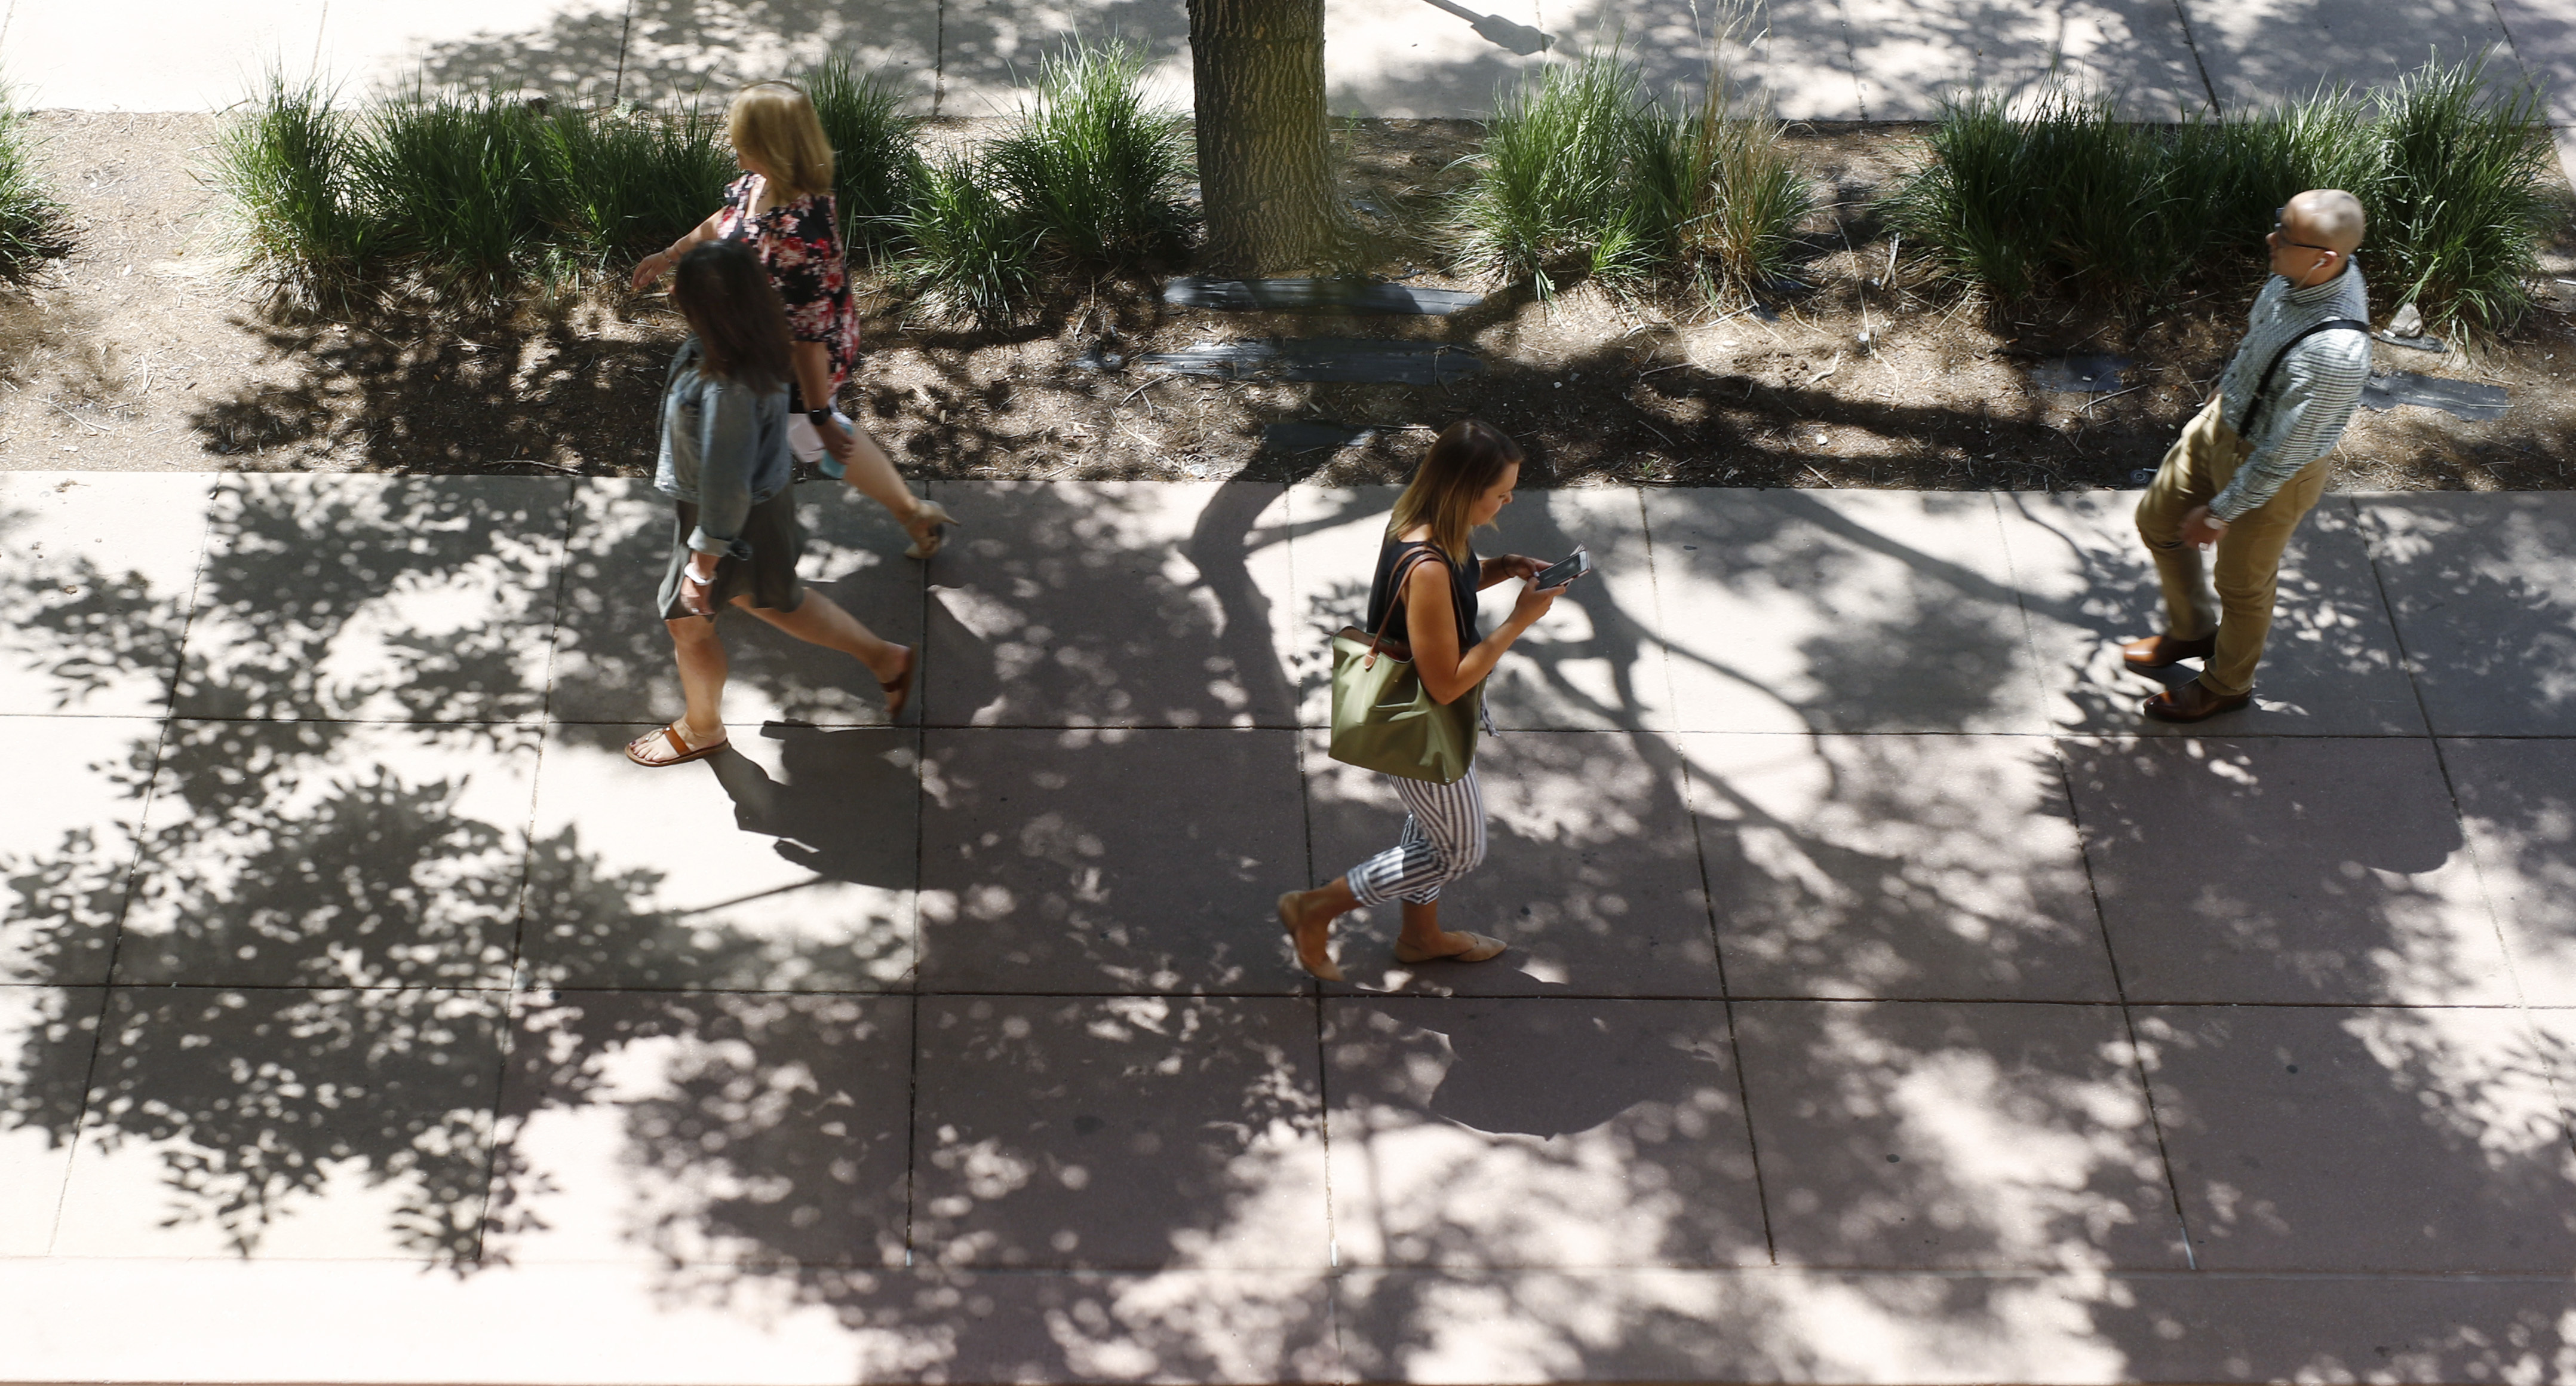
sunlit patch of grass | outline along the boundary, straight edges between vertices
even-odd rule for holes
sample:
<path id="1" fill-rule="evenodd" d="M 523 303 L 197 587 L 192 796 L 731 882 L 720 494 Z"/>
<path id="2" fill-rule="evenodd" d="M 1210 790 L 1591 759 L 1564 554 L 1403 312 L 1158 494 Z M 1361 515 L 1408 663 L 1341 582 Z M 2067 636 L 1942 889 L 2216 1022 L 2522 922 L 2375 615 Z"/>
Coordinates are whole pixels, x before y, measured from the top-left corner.
<path id="1" fill-rule="evenodd" d="M 357 292 L 379 247 L 379 226 L 351 195 L 353 132 L 350 119 L 315 81 L 293 83 L 273 69 L 245 110 L 228 121 L 217 138 L 207 177 L 227 203 L 237 270 L 281 304 L 314 310 L 341 305 Z"/>
<path id="2" fill-rule="evenodd" d="M 906 218 L 921 164 L 917 146 L 918 119 L 903 113 L 901 91 L 881 74 L 856 71 L 845 57 L 835 56 L 803 77 L 802 83 L 834 152 L 834 189 L 843 240 L 853 258 L 882 260 L 901 249 Z"/>
<path id="3" fill-rule="evenodd" d="M 1009 321 L 1021 312 L 1039 284 L 1037 249 L 1041 231 L 1026 214 L 998 192 L 991 177 L 970 151 L 958 151 L 927 161 L 920 169 L 903 227 L 909 247 L 895 265 L 897 281 L 916 298 L 916 307 L 930 318 L 993 324 Z"/>

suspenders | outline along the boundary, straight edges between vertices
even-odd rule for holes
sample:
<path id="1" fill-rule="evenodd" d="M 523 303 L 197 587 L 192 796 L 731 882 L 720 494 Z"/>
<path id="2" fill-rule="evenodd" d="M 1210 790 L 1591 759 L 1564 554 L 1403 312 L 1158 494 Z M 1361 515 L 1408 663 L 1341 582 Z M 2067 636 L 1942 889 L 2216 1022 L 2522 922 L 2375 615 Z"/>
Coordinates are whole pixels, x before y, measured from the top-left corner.
<path id="1" fill-rule="evenodd" d="M 2348 329 L 2362 332 L 2367 340 L 2370 329 L 2365 321 L 2347 318 L 2336 318 L 2317 323 L 2303 330 L 2278 350 L 2262 374 L 2243 424 L 2235 430 L 2239 438 L 2249 443 L 2253 440 L 2254 429 L 2268 401 L 2270 387 L 2283 361 L 2290 350 L 2310 336 L 2331 329 Z"/>

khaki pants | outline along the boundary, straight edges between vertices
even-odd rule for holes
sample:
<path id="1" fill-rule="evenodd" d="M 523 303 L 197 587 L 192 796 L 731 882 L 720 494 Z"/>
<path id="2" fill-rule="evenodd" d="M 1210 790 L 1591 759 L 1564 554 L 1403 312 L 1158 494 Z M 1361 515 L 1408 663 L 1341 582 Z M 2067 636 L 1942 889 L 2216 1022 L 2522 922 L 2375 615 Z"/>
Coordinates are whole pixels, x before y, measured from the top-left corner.
<path id="1" fill-rule="evenodd" d="M 2183 516 L 2223 491 L 2252 449 L 2223 420 L 2220 401 L 2214 398 L 2193 418 L 2170 449 L 2136 511 L 2136 526 L 2155 560 L 2167 615 L 2167 634 L 2178 639 L 2218 638 L 2199 681 L 2215 694 L 2232 697 L 2249 693 L 2271 624 L 2280 556 L 2300 519 L 2317 503 L 2328 476 L 2323 457 L 2295 473 L 2265 504 L 2231 522 L 2215 546 L 2214 573 L 2205 575 L 2202 551 L 2181 541 Z M 2209 596 L 2213 576 L 2217 601 Z"/>

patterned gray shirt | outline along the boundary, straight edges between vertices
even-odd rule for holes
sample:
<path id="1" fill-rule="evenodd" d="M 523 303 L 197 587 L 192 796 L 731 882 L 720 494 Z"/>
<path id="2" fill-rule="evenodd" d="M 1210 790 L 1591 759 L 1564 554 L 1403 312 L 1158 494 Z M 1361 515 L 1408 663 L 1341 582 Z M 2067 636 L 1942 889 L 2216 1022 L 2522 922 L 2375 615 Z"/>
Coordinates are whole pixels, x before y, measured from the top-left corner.
<path id="1" fill-rule="evenodd" d="M 2369 338 L 2357 331 L 2329 330 L 2304 339 L 2284 357 L 2250 442 L 2254 449 L 2209 507 L 2215 518 L 2230 522 L 2266 503 L 2289 478 L 2333 447 L 2358 406 L 2371 364 Z M 2287 279 L 2274 274 L 2262 288 L 2249 314 L 2249 329 L 2221 377 L 2222 415 L 2240 434 L 2264 370 L 2283 345 L 2314 324 L 2336 318 L 2368 321 L 2366 285 L 2356 263 L 2350 263 L 2335 279 L 2304 289 L 2292 288 Z"/>

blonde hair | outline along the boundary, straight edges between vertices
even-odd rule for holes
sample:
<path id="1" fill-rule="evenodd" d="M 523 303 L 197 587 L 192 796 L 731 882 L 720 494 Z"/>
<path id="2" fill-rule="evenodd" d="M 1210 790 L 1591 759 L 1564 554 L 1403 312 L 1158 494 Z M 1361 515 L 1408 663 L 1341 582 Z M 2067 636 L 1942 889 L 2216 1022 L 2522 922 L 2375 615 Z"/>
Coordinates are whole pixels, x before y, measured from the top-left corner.
<path id="1" fill-rule="evenodd" d="M 1436 438 L 1411 480 L 1395 502 L 1388 530 L 1390 537 L 1422 525 L 1429 527 L 1432 542 L 1453 560 L 1464 563 L 1469 552 L 1470 512 L 1477 499 L 1493 487 L 1508 468 L 1525 461 L 1522 449 L 1504 433 L 1481 420 L 1467 419 L 1453 424 Z"/>
<path id="2" fill-rule="evenodd" d="M 727 133 L 739 157 L 762 165 L 774 179 L 773 193 L 783 201 L 831 191 L 835 157 L 806 93 L 791 83 L 770 80 L 745 87 L 733 99 L 727 113 Z"/>

